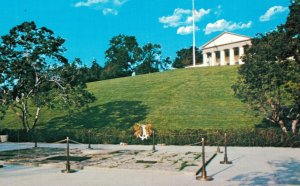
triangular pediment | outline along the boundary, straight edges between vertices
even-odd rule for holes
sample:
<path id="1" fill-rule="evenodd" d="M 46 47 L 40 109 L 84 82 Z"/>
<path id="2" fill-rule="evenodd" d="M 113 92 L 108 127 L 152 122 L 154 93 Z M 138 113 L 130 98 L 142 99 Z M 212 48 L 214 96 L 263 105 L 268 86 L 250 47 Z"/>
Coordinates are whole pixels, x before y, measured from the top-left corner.
<path id="1" fill-rule="evenodd" d="M 225 32 L 221 34 L 205 44 L 205 45 L 202 46 L 202 49 L 214 47 L 228 44 L 233 43 L 249 40 L 252 38 L 245 36 L 228 32 Z"/>

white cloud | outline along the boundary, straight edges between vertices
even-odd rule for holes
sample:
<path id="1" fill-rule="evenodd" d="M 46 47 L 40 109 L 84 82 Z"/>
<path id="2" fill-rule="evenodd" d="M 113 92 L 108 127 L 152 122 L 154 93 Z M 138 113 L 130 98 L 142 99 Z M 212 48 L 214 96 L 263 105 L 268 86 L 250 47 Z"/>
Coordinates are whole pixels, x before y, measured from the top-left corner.
<path id="1" fill-rule="evenodd" d="M 194 15 L 195 13 L 195 22 L 196 22 L 200 21 L 202 17 L 210 13 L 210 9 L 204 10 L 206 9 L 200 9 L 199 11 L 195 10 Z M 194 16 L 190 16 L 186 19 L 186 23 L 192 23 L 193 17 Z"/>
<path id="2" fill-rule="evenodd" d="M 164 16 L 159 18 L 159 22 L 164 24 L 164 28 L 172 27 L 176 27 L 180 25 L 180 21 L 181 17 L 177 15 L 174 15 L 170 16 Z"/>
<path id="3" fill-rule="evenodd" d="M 83 7 L 83 6 L 87 7 L 97 4 L 102 3 L 106 3 L 109 1 L 107 0 L 87 0 L 86 2 L 82 1 L 76 3 L 75 6 L 76 7 Z"/>
<path id="4" fill-rule="evenodd" d="M 179 15 L 187 14 L 191 14 L 191 10 L 187 9 L 184 9 L 178 8 L 174 10 L 174 14 Z"/>
<path id="5" fill-rule="evenodd" d="M 163 16 L 159 18 L 159 22 L 162 23 L 164 28 L 173 27 L 179 27 L 177 30 L 177 34 L 184 35 L 192 33 L 193 29 L 192 28 L 192 21 L 193 19 L 192 14 L 192 10 L 188 9 L 184 9 L 178 8 L 176 9 L 175 9 L 172 15 L 167 16 Z M 200 9 L 199 11 L 195 10 L 194 15 L 195 13 L 195 22 L 196 22 L 200 21 L 202 17 L 210 13 L 210 9 L 204 10 L 206 9 Z M 196 29 L 198 30 L 198 26 L 197 28 L 195 26 L 195 30 Z"/>
<path id="6" fill-rule="evenodd" d="M 237 23 L 229 21 L 224 20 L 226 19 L 222 19 L 215 22 L 216 23 L 211 23 L 207 24 L 205 29 L 204 30 L 206 35 L 207 35 L 213 32 L 222 31 L 231 31 L 239 29 L 243 29 L 250 28 L 252 26 L 252 22 L 250 21 L 247 23 Z"/>
<path id="7" fill-rule="evenodd" d="M 192 33 L 193 31 L 193 26 L 181 26 L 183 27 L 179 27 L 177 30 L 177 34 L 183 35 L 187 35 Z M 196 26 L 195 25 L 195 30 L 199 30 L 200 29 Z"/>
<path id="8" fill-rule="evenodd" d="M 215 10 L 214 14 L 218 17 L 222 14 L 222 6 L 220 5 L 218 5 L 216 10 Z"/>
<path id="9" fill-rule="evenodd" d="M 74 6 L 77 7 L 89 7 L 95 10 L 97 10 L 102 11 L 103 15 L 115 15 L 115 16 L 119 14 L 119 11 L 118 11 L 124 3 L 125 3 L 129 0 L 84 0 L 86 1 L 81 1 L 76 3 Z"/>
<path id="10" fill-rule="evenodd" d="M 120 6 L 127 2 L 127 0 L 115 0 L 113 1 L 114 5 Z"/>
<path id="11" fill-rule="evenodd" d="M 118 15 L 118 11 L 116 9 L 106 8 L 102 10 L 103 15 Z"/>
<path id="12" fill-rule="evenodd" d="M 265 14 L 261 16 L 260 16 L 259 20 L 262 22 L 264 22 L 268 21 L 275 15 L 289 10 L 288 9 L 287 7 L 279 6 L 274 6 L 270 8 L 265 12 Z"/>
<path id="13" fill-rule="evenodd" d="M 182 17 L 186 14 L 191 14 L 191 10 L 184 9 L 178 8 L 174 10 L 173 15 L 160 17 L 159 20 L 159 22 L 164 24 L 164 28 L 173 27 L 177 27 L 183 24 L 182 19 Z"/>

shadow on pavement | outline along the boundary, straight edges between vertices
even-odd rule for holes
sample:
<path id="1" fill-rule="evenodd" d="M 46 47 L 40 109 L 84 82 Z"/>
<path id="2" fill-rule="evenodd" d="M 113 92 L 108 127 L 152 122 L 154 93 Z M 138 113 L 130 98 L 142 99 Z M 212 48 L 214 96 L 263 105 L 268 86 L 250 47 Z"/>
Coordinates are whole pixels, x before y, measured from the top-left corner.
<path id="1" fill-rule="evenodd" d="M 241 174 L 236 176 L 228 181 L 236 181 L 240 183 L 242 185 L 266 185 L 270 184 L 281 185 L 300 185 L 300 162 L 292 158 L 292 159 L 284 161 L 270 161 L 269 164 L 275 172 L 271 173 L 257 172 L 252 172 L 245 174 Z"/>
<path id="2" fill-rule="evenodd" d="M 213 177 L 216 176 L 216 175 L 221 173 L 233 167 L 233 165 L 230 166 L 219 171 L 210 175 Z"/>

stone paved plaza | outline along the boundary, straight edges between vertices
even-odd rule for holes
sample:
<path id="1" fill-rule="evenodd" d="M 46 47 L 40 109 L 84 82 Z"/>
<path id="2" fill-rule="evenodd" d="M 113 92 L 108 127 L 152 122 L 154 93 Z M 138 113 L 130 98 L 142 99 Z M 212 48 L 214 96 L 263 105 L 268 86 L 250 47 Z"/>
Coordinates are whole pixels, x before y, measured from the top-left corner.
<path id="1" fill-rule="evenodd" d="M 92 157 L 90 159 L 80 162 L 71 162 L 71 168 L 77 169 L 77 173 L 67 174 L 60 173 L 65 166 L 64 162 L 44 161 L 46 156 L 63 155 L 65 152 L 65 144 L 37 144 L 42 149 L 52 149 L 42 152 L 38 151 L 29 158 L 20 154 L 16 158 L 4 161 L 4 168 L 0 170 L 0 185 L 91 185 L 125 185 L 136 186 L 145 185 L 178 186 L 185 185 L 189 186 L 196 185 L 300 185 L 300 148 L 246 147 L 228 147 L 228 159 L 234 163 L 230 165 L 224 165 L 219 163 L 224 159 L 224 154 L 218 154 L 207 167 L 207 172 L 208 176 L 212 176 L 215 180 L 208 182 L 203 182 L 195 180 L 195 173 L 201 166 L 201 148 L 198 146 L 156 146 L 157 152 L 152 153 L 152 146 L 132 145 L 125 146 L 117 145 L 92 145 L 92 150 L 87 149 L 87 145 L 71 145 L 71 155 Z M 22 152 L 22 149 L 27 149 L 32 147 L 33 143 L 2 143 L 0 146 L 0 151 L 15 150 Z M 216 151 L 217 147 L 206 147 L 206 159 L 210 158 Z M 182 166 L 184 161 L 189 166 Z M 137 161 L 145 161 L 145 163 L 137 163 Z M 149 163 L 153 161 L 157 163 Z"/>

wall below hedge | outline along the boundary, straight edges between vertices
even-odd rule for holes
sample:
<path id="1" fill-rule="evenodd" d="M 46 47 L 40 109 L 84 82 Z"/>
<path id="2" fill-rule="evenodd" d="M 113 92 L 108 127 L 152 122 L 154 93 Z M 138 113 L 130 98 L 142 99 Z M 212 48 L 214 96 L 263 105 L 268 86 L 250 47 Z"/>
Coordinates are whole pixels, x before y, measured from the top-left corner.
<path id="1" fill-rule="evenodd" d="M 229 146 L 257 146 L 294 147 L 300 147 L 300 133 L 294 134 L 289 133 L 287 134 L 283 133 L 280 129 L 271 128 L 269 129 L 233 130 L 228 131 L 218 130 L 192 130 L 170 131 L 167 133 L 163 133 L 158 130 L 155 134 L 155 142 L 159 144 L 176 145 L 190 145 L 199 142 L 201 138 L 205 138 L 206 144 L 212 146 L 223 145 L 224 137 L 224 133 L 227 132 L 227 142 Z M 55 130 L 36 130 L 30 134 L 23 130 L 4 130 L 0 131 L 0 134 L 9 134 L 9 141 L 14 142 L 33 142 L 35 141 L 52 143 L 64 139 L 68 136 L 71 139 L 83 143 L 89 143 L 90 140 L 92 144 L 119 144 L 121 141 L 129 144 L 151 144 L 153 139 L 143 140 L 137 139 L 133 134 L 133 130 L 122 131 L 115 129 L 77 129 Z"/>

